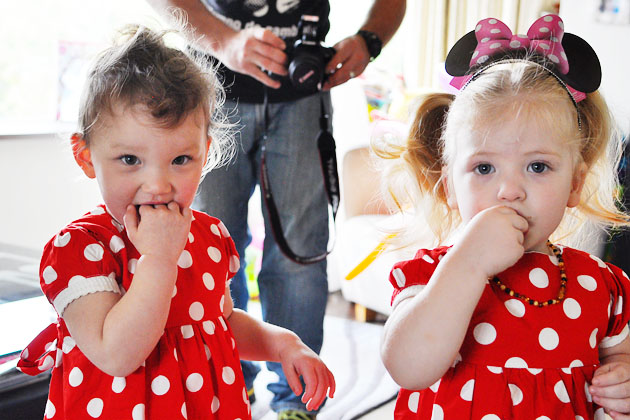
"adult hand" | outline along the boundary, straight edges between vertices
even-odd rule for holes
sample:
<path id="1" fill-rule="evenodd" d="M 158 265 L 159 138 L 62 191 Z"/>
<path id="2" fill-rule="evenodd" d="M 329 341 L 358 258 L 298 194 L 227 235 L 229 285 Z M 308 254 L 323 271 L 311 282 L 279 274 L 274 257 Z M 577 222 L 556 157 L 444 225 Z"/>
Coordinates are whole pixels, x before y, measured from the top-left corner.
<path id="1" fill-rule="evenodd" d="M 329 76 L 322 89 L 327 90 L 346 82 L 352 78 L 359 76 L 365 69 L 370 62 L 370 58 L 368 50 L 364 40 L 358 35 L 353 35 L 342 40 L 333 46 L 336 52 L 326 67 L 326 72 Z"/>
<path id="2" fill-rule="evenodd" d="M 271 78 L 265 70 L 281 76 L 287 76 L 286 66 L 287 56 L 284 50 L 286 46 L 284 41 L 268 29 L 254 27 L 238 31 L 227 37 L 221 48 L 216 51 L 217 58 L 226 66 L 232 70 L 252 77 L 271 88 L 280 88 L 280 82 Z"/>

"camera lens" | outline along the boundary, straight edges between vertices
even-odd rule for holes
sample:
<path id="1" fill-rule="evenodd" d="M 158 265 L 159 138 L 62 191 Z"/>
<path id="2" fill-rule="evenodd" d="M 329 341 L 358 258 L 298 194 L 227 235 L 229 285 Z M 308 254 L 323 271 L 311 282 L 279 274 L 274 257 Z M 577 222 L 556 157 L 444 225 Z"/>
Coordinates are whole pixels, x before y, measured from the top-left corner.
<path id="1" fill-rule="evenodd" d="M 291 62 L 288 69 L 290 79 L 293 85 L 300 90 L 313 91 L 317 89 L 322 80 L 324 72 L 324 63 L 321 56 L 308 53 L 297 55 Z"/>

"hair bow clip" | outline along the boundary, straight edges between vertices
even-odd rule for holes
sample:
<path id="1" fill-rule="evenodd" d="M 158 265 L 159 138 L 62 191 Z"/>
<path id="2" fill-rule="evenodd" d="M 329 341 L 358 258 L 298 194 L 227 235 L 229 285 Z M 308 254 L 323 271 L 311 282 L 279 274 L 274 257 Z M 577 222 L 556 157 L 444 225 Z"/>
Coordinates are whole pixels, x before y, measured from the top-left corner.
<path id="1" fill-rule="evenodd" d="M 458 40 L 448 53 L 445 65 L 447 73 L 453 77 L 452 85 L 460 89 L 476 74 L 495 63 L 504 60 L 521 60 L 534 61 L 551 71 L 557 78 L 563 82 L 578 101 L 588 93 L 596 91 L 601 83 L 601 66 L 596 53 L 588 43 L 577 35 L 564 32 L 564 24 L 559 16 L 550 14 L 537 19 L 531 26 L 526 35 L 514 35 L 506 24 L 495 18 L 482 19 L 477 25 L 475 30 L 468 33 Z"/>

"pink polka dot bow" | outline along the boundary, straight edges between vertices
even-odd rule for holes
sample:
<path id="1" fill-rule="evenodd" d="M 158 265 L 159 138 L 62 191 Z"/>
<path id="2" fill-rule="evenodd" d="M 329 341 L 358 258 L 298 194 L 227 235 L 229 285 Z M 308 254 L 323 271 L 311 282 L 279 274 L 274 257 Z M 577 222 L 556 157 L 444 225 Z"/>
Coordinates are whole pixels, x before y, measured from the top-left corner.
<path id="1" fill-rule="evenodd" d="M 569 63 L 562 44 L 562 40 L 564 33 L 564 25 L 562 19 L 556 15 L 546 15 L 535 21 L 528 30 L 527 35 L 514 35 L 506 24 L 495 18 L 488 18 L 480 21 L 475 28 L 475 35 L 478 43 L 470 61 L 470 67 L 486 62 L 489 58 L 500 51 L 513 50 L 531 50 L 546 57 L 557 66 L 558 71 L 562 74 L 567 74 L 569 70 Z"/>

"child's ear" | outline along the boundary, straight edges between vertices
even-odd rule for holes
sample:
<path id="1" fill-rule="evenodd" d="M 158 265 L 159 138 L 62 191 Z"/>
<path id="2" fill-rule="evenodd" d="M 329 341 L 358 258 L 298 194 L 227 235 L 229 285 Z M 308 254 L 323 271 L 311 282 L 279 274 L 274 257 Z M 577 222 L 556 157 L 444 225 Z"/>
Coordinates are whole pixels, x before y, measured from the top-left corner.
<path id="1" fill-rule="evenodd" d="M 567 205 L 570 208 L 575 207 L 579 204 L 583 187 L 585 182 L 585 178 L 587 173 L 587 165 L 583 162 L 581 162 L 574 171 L 572 182 L 572 186 L 568 200 Z"/>
<path id="2" fill-rule="evenodd" d="M 448 174 L 448 170 L 446 167 L 442 167 L 441 183 L 446 197 L 448 206 L 453 210 L 458 210 L 458 206 L 456 197 L 450 184 L 450 179 Z"/>
<path id="3" fill-rule="evenodd" d="M 89 149 L 82 135 L 78 133 L 74 133 L 71 137 L 71 142 L 74 158 L 76 162 L 86 175 L 90 178 L 95 178 L 95 173 L 93 165 L 91 159 L 91 154 Z"/>

